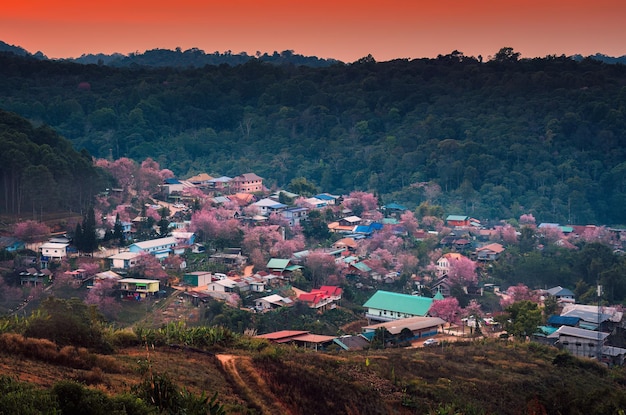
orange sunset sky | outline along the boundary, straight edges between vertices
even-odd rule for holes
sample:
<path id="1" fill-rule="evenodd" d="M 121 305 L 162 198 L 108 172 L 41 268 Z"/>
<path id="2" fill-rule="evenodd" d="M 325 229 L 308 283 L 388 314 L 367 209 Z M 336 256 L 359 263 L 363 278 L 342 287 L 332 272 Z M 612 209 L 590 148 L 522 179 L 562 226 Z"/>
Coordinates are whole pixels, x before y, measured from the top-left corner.
<path id="1" fill-rule="evenodd" d="M 435 57 L 439 54 L 447 54 L 456 49 L 467 55 L 489 57 L 505 46 L 511 46 L 524 57 L 602 53 L 612 56 L 626 55 L 626 0 L 379 0 L 375 1 L 333 0 L 150 0 L 8 0 L 8 5 L 4 1 L 0 15 L 0 40 L 24 48 L 32 53 L 40 51 L 51 58 L 77 57 L 85 53 L 142 52 L 150 49 L 199 48 L 208 53 L 225 51 L 254 53 L 293 50 L 297 53 L 352 62 L 371 53 L 378 62 L 400 58 Z"/>

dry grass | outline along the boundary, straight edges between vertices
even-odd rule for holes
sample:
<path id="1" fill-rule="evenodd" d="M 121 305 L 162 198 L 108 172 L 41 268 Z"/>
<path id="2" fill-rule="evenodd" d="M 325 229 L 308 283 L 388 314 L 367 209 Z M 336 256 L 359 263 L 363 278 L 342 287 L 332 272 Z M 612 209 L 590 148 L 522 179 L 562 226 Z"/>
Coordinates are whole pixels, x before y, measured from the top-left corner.
<path id="1" fill-rule="evenodd" d="M 626 406 L 626 375 L 623 370 L 607 371 L 590 362 L 564 359 L 561 365 L 552 364 L 559 351 L 542 347 L 492 342 L 461 344 L 429 349 L 401 349 L 356 353 L 323 354 L 270 344 L 258 351 L 228 350 L 221 361 L 214 355 L 164 347 L 156 348 L 134 347 L 120 350 L 116 355 L 104 356 L 73 348 L 56 349 L 49 342 L 13 336 L 0 336 L 0 374 L 13 374 L 20 380 L 48 388 L 61 379 L 72 379 L 111 394 L 127 393 L 133 385 L 139 384 L 148 371 L 167 373 L 174 382 L 195 394 L 216 392 L 229 414 L 416 414 L 427 414 L 447 408 L 447 413 L 516 415 L 545 409 L 546 413 L 590 414 L 611 414 Z M 89 363 L 90 367 L 80 366 L 75 362 Z"/>

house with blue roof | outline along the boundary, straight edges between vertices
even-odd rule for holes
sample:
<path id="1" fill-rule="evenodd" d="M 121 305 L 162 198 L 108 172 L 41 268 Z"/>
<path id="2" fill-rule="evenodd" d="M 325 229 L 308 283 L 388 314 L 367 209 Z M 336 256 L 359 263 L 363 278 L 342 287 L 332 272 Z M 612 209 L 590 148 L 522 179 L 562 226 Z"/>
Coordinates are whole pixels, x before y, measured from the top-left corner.
<path id="1" fill-rule="evenodd" d="M 166 193 L 169 195 L 175 192 L 182 192 L 185 186 L 182 182 L 175 178 L 169 178 L 165 179 L 162 186 Z"/>
<path id="2" fill-rule="evenodd" d="M 369 320 L 384 321 L 389 321 L 407 318 L 411 317 L 426 316 L 433 302 L 432 298 L 418 296 L 378 290 L 363 306 L 366 310 L 366 317 Z"/>

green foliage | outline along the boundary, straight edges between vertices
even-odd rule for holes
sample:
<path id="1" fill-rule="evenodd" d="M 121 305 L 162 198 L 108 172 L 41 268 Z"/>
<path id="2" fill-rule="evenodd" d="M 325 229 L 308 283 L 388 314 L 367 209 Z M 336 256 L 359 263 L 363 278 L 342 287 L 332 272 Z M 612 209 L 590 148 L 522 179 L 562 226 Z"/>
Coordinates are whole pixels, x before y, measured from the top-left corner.
<path id="1" fill-rule="evenodd" d="M 185 346 L 203 348 L 212 348 L 229 346 L 233 344 L 236 338 L 233 332 L 226 328 L 220 326 L 206 327 L 208 326 L 191 327 L 187 327 L 184 322 L 171 322 L 157 329 L 146 328 L 139 326 L 134 328 L 135 333 L 145 345 L 160 346 L 174 344 Z"/>
<path id="2" fill-rule="evenodd" d="M 514 337 L 523 341 L 529 336 L 536 332 L 542 320 L 542 314 L 537 304 L 531 301 L 526 300 L 522 301 L 516 302 L 505 309 L 508 314 L 508 319 L 504 321 L 504 325 L 503 326 L 509 335 L 513 335 Z"/>
<path id="3" fill-rule="evenodd" d="M 66 300 L 48 297 L 41 304 L 39 308 L 40 313 L 35 317 L 28 320 L 28 324 L 24 330 L 24 336 L 49 339 L 60 346 L 70 345 L 98 350 L 104 352 L 111 352 L 111 346 L 104 339 L 102 329 L 103 319 L 94 306 L 89 306 L 77 299 Z"/>
<path id="4" fill-rule="evenodd" d="M 154 373 L 150 372 L 149 376 L 144 379 L 142 383 L 132 388 L 133 394 L 140 398 L 144 402 L 146 402 L 156 407 L 159 413 L 165 413 L 173 415 L 224 415 L 225 413 L 223 406 L 217 402 L 217 392 L 210 398 L 203 393 L 199 396 L 194 395 L 184 388 L 180 388 L 175 384 L 167 373 Z"/>
<path id="5" fill-rule="evenodd" d="M 271 185 L 282 187 L 301 178 L 327 192 L 342 194 L 356 189 L 374 192 L 384 200 L 393 199 L 414 209 L 425 202 L 448 212 L 466 212 L 480 218 L 508 219 L 518 216 L 521 207 L 546 222 L 626 224 L 626 212 L 621 208 L 626 200 L 626 139 L 624 92 L 626 68 L 587 59 L 577 62 L 562 56 L 523 60 L 511 47 L 504 47 L 487 62 L 455 52 L 435 58 L 381 62 L 365 58 L 354 64 L 315 68 L 304 66 L 277 66 L 242 58 L 242 65 L 145 69 L 138 71 L 96 65 L 80 66 L 62 62 L 42 62 L 10 55 L 0 56 L 0 106 L 53 127 L 86 153 L 76 154 L 48 128 L 34 128 L 10 115 L 0 128 L 1 172 L 10 195 L 2 210 L 45 209 L 67 205 L 86 207 L 99 179 L 87 155 L 157 159 L 179 177 L 208 170 L 231 176 L 254 170 Z M 27 190 L 21 174 L 30 167 L 42 180 L 30 183 L 48 189 L 44 197 L 36 191 L 22 193 L 28 199 L 22 206 L 13 190 Z M 100 86 L 87 91 L 77 87 L 79 78 Z M 423 213 L 441 217 L 440 209 L 422 209 Z"/>

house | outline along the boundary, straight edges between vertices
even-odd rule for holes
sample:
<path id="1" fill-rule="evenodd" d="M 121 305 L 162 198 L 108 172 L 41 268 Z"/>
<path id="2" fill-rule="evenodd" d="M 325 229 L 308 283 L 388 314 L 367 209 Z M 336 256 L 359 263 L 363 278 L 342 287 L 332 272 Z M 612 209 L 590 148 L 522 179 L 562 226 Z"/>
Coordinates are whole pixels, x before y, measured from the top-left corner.
<path id="1" fill-rule="evenodd" d="M 575 303 L 575 295 L 570 289 L 564 288 L 560 286 L 555 287 L 551 288 L 542 292 L 543 295 L 548 296 L 548 295 L 556 298 L 557 302 L 562 303 L 562 302 Z"/>
<path id="2" fill-rule="evenodd" d="M 342 199 L 340 196 L 333 195 L 328 193 L 322 193 L 320 194 L 314 195 L 313 198 L 326 202 L 326 205 L 337 205 L 341 203 Z"/>
<path id="3" fill-rule="evenodd" d="M 370 342 L 367 338 L 360 334 L 358 335 L 346 335 L 334 339 L 334 342 L 344 350 L 361 350 L 365 349 L 369 347 Z"/>
<path id="4" fill-rule="evenodd" d="M 180 193 L 184 190 L 185 186 L 182 182 L 175 178 L 169 178 L 164 180 L 162 187 L 164 191 L 167 195 L 171 195 L 173 193 Z"/>
<path id="5" fill-rule="evenodd" d="M 284 344 L 288 344 L 290 343 L 300 347 L 315 350 L 322 350 L 333 344 L 333 340 L 336 339 L 336 336 L 330 336 L 313 334 L 307 331 L 285 330 L 254 336 L 255 338 L 266 339 L 274 343 Z"/>
<path id="6" fill-rule="evenodd" d="M 144 279 L 136 278 L 124 278 L 119 280 L 120 289 L 125 295 L 129 296 L 133 296 L 137 299 L 144 298 L 150 295 L 155 295 L 159 290 L 159 280 Z"/>
<path id="7" fill-rule="evenodd" d="M 39 284 L 46 284 L 51 281 L 53 276 L 51 271 L 48 269 L 44 269 L 38 270 L 35 268 L 28 268 L 24 271 L 20 272 L 20 285 L 31 284 L 35 286 Z"/>
<path id="8" fill-rule="evenodd" d="M 194 244 L 195 242 L 195 234 L 194 232 L 172 231 L 171 236 L 175 238 L 177 241 L 177 245 L 184 245 L 189 246 Z"/>
<path id="9" fill-rule="evenodd" d="M 205 271 L 193 271 L 195 272 L 184 273 L 182 280 L 183 284 L 194 287 L 206 286 L 213 282 L 213 276 L 211 272 Z"/>
<path id="10" fill-rule="evenodd" d="M 230 183 L 231 183 L 233 179 L 229 177 L 225 176 L 220 177 L 209 180 L 207 184 L 208 188 L 216 191 L 217 192 L 225 192 L 230 190 Z"/>
<path id="11" fill-rule="evenodd" d="M 501 244 L 496 243 L 492 243 L 476 249 L 475 253 L 476 255 L 476 259 L 480 261 L 492 261 L 497 260 L 505 249 Z"/>
<path id="12" fill-rule="evenodd" d="M 400 218 L 402 214 L 408 210 L 407 208 L 402 205 L 395 203 L 391 203 L 381 207 L 381 211 L 382 211 L 385 217 L 394 217 L 398 219 Z"/>
<path id="13" fill-rule="evenodd" d="M 68 243 L 62 243 L 46 242 L 40 246 L 39 251 L 41 255 L 40 260 L 42 268 L 47 268 L 49 263 L 53 261 L 60 261 L 67 256 Z"/>
<path id="14" fill-rule="evenodd" d="M 128 270 L 132 268 L 137 265 L 141 254 L 140 252 L 133 252 L 125 251 L 109 256 L 108 259 L 110 264 L 110 268 L 115 269 L 124 270 Z"/>
<path id="15" fill-rule="evenodd" d="M 598 359 L 598 356 L 602 354 L 601 350 L 603 349 L 605 340 L 610 334 L 576 327 L 572 327 L 563 325 L 553 333 L 548 335 L 547 338 L 553 341 L 555 345 L 568 351 L 575 356 L 593 358 Z"/>
<path id="16" fill-rule="evenodd" d="M 299 195 L 285 190 L 280 190 L 271 194 L 269 197 L 270 198 L 277 201 L 281 202 L 281 198 L 283 201 L 287 201 L 287 203 L 291 204 L 291 200 L 292 201 L 299 197 Z"/>
<path id="17" fill-rule="evenodd" d="M 245 173 L 234 178 L 230 181 L 231 189 L 236 192 L 248 193 L 263 192 L 263 179 L 254 173 Z"/>
<path id="18" fill-rule="evenodd" d="M 565 303 L 561 312 L 561 316 L 574 317 L 580 318 L 579 327 L 591 330 L 600 330 L 612 331 L 613 328 L 620 325 L 623 317 L 623 312 L 614 307 L 600 307 L 592 305 L 588 305 Z"/>
<path id="19" fill-rule="evenodd" d="M 137 242 L 129 246 L 128 251 L 138 253 L 148 253 L 155 256 L 160 259 L 168 256 L 178 245 L 178 240 L 173 237 L 165 237 L 141 242 Z"/>
<path id="20" fill-rule="evenodd" d="M 452 227 L 461 227 L 470 226 L 470 220 L 469 216 L 459 215 L 450 215 L 446 218 L 446 222 L 447 226 Z"/>
<path id="21" fill-rule="evenodd" d="M 310 307 L 320 311 L 324 311 L 336 308 L 336 303 L 341 299 L 342 293 L 342 288 L 335 286 L 323 286 L 318 289 L 311 290 L 311 292 L 303 292 L 298 295 L 298 300 L 305 303 Z"/>
<path id="22" fill-rule="evenodd" d="M 255 300 L 255 305 L 258 310 L 262 311 L 266 311 L 287 306 L 292 306 L 293 302 L 290 298 L 281 296 L 277 294 L 273 294 L 268 296 L 260 298 Z"/>
<path id="23" fill-rule="evenodd" d="M 451 264 L 455 261 L 457 261 L 464 257 L 463 255 L 458 253 L 446 253 L 439 258 L 436 263 L 436 276 L 441 277 L 446 275 L 450 272 Z"/>
<path id="24" fill-rule="evenodd" d="M 226 248 L 221 252 L 217 252 L 210 255 L 209 259 L 210 261 L 227 265 L 239 266 L 245 264 L 247 257 L 242 255 L 242 251 L 241 248 Z"/>
<path id="25" fill-rule="evenodd" d="M 296 265 L 292 265 L 290 259 L 285 259 L 271 258 L 268 262 L 266 266 L 270 273 L 275 275 L 284 276 L 298 269 L 302 269 L 302 266 Z"/>
<path id="26" fill-rule="evenodd" d="M 419 316 L 426 316 L 432 304 L 433 299 L 424 297 L 397 293 L 379 290 L 362 306 L 366 309 L 366 317 L 369 320 L 388 321 L 397 320 L 403 318 Z"/>
<path id="27" fill-rule="evenodd" d="M 415 316 L 417 317 L 404 318 L 362 327 L 363 335 L 371 340 L 377 330 L 383 328 L 396 339 L 403 333 L 407 336 L 401 340 L 408 341 L 433 336 L 437 334 L 439 329 L 443 327 L 446 323 L 443 319 L 436 317 Z"/>
<path id="28" fill-rule="evenodd" d="M 287 208 L 288 206 L 279 202 L 277 202 L 269 198 L 265 198 L 258 201 L 251 205 L 258 209 L 259 213 L 265 216 L 269 216 L 273 213 L 279 212 Z"/>
<path id="29" fill-rule="evenodd" d="M 216 280 L 207 284 L 206 292 L 234 292 L 238 286 L 237 282 L 232 279 L 228 278 Z"/>
<path id="30" fill-rule="evenodd" d="M 342 218 L 338 221 L 340 226 L 344 226 L 348 227 L 349 226 L 354 227 L 361 224 L 362 220 L 360 217 L 356 216 L 352 215 L 354 216 L 350 216 L 343 218 Z"/>
<path id="31" fill-rule="evenodd" d="M 201 173 L 199 174 L 191 177 L 186 180 L 191 183 L 197 187 L 204 188 L 209 187 L 209 184 L 214 178 L 206 173 Z"/>
<path id="32" fill-rule="evenodd" d="M 324 208 L 329 205 L 329 200 L 320 199 L 316 197 L 311 197 L 303 200 L 301 204 L 312 209 L 320 209 Z"/>
<path id="33" fill-rule="evenodd" d="M 295 226 L 300 225 L 301 221 L 306 221 L 308 218 L 308 213 L 309 209 L 305 207 L 289 207 L 291 208 L 286 208 L 280 211 L 280 214 L 289 222 L 289 226 Z"/>
<path id="34" fill-rule="evenodd" d="M 344 250 L 348 250 L 351 252 L 355 252 L 358 246 L 358 243 L 352 238 L 346 238 L 348 237 L 337 240 L 332 246 L 332 248 L 337 249 Z"/>
<path id="35" fill-rule="evenodd" d="M 14 237 L 0 236 L 0 250 L 4 249 L 9 252 L 15 252 L 21 250 L 25 248 L 25 243 L 17 238 Z"/>
<path id="36" fill-rule="evenodd" d="M 449 280 L 447 275 L 443 275 L 443 276 L 434 281 L 430 286 L 430 290 L 444 297 L 450 297 L 452 285 Z"/>

